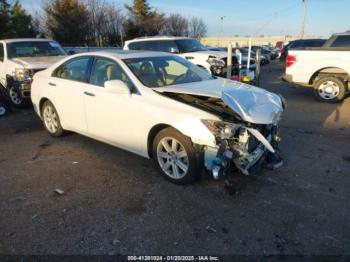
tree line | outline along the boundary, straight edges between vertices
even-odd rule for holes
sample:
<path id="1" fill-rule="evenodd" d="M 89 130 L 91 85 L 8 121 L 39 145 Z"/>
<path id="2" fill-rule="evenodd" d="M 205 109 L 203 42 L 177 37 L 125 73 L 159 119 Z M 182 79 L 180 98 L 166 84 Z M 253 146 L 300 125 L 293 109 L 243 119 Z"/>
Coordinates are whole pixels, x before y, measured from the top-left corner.
<path id="1" fill-rule="evenodd" d="M 200 38 L 206 35 L 207 31 L 207 27 L 203 19 L 196 17 L 188 18 L 180 14 L 173 14 L 167 15 L 150 6 L 147 0 L 133 0 L 131 5 L 118 6 L 106 0 L 47 0 L 43 2 L 42 7 L 43 12 L 37 12 L 33 15 L 29 15 L 17 0 L 11 5 L 8 0 L 0 0 L 0 39 L 22 37 L 41 37 L 52 38 L 65 45 L 113 46 L 118 45 L 122 45 L 123 41 L 137 37 L 161 35 L 184 36 Z"/>

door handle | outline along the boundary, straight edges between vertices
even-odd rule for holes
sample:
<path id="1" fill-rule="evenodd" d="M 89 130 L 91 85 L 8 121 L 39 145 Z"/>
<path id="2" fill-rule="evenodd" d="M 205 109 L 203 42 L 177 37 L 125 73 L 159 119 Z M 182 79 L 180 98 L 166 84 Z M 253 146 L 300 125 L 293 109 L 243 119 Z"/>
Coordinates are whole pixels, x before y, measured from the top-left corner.
<path id="1" fill-rule="evenodd" d="M 47 83 L 51 86 L 56 86 L 56 84 L 51 82 Z"/>
<path id="2" fill-rule="evenodd" d="M 95 94 L 85 91 L 84 94 L 88 96 L 94 97 L 95 95 Z"/>

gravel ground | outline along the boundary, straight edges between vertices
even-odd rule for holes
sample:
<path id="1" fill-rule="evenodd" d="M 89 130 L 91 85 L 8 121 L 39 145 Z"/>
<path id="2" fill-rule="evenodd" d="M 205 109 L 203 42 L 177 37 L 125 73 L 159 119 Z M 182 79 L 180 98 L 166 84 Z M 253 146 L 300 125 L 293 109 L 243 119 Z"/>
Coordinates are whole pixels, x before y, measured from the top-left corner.
<path id="1" fill-rule="evenodd" d="M 283 72 L 278 62 L 263 68 L 261 86 L 269 90 L 283 94 L 287 98 L 288 107 L 281 125 L 282 142 L 281 147 L 285 165 L 277 171 L 264 171 L 258 176 L 235 175 L 234 179 L 241 189 L 239 196 L 231 196 L 223 189 L 223 181 L 215 181 L 208 177 L 191 186 L 176 186 L 166 181 L 157 173 L 151 161 L 121 150 L 76 134 L 70 134 L 61 138 L 53 138 L 49 136 L 32 110 L 17 111 L 0 120 L 0 254 L 58 254 L 62 255 L 81 254 L 85 255 L 116 254 L 201 254 L 224 255 L 243 254 L 260 255 L 287 254 L 350 255 L 350 210 L 349 205 L 350 189 L 350 98 L 341 104 L 325 104 L 315 101 L 309 89 L 295 88 L 279 79 Z M 64 190 L 62 195 L 55 193 L 55 189 Z"/>

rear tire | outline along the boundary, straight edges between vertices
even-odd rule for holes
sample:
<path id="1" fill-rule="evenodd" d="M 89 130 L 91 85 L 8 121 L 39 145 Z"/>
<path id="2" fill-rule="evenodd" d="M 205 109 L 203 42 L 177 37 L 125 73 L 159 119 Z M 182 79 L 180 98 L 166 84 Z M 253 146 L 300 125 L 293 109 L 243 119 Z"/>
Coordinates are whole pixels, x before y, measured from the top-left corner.
<path id="1" fill-rule="evenodd" d="M 162 130 L 157 134 L 153 142 L 152 153 L 153 159 L 159 170 L 166 179 L 173 183 L 181 185 L 192 183 L 198 179 L 201 173 L 202 166 L 198 158 L 197 150 L 193 146 L 192 141 L 177 130 L 171 127 Z"/>
<path id="2" fill-rule="evenodd" d="M 60 119 L 58 114 L 54 106 L 53 105 L 50 101 L 46 101 L 43 105 L 41 111 L 42 120 L 46 130 L 53 136 L 58 137 L 63 135 L 64 131 L 60 123 Z"/>
<path id="3" fill-rule="evenodd" d="M 341 78 L 333 77 L 322 77 L 315 82 L 314 87 L 314 92 L 316 99 L 323 102 L 334 103 L 341 102 L 344 98 L 346 94 L 346 87 L 345 83 Z"/>

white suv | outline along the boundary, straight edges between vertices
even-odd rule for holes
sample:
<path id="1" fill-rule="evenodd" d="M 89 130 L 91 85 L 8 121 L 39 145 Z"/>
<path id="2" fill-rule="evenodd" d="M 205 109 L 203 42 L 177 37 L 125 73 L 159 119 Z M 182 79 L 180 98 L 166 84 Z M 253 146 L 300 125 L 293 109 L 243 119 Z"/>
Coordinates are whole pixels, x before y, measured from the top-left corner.
<path id="1" fill-rule="evenodd" d="M 227 69 L 227 52 L 221 51 L 214 51 L 210 50 L 195 39 L 186 37 L 179 37 L 166 36 L 162 37 L 147 37 L 137 38 L 132 40 L 126 41 L 124 46 L 124 50 L 140 50 L 157 51 L 168 52 L 176 54 L 186 59 L 200 67 L 205 68 L 209 72 L 214 75 L 219 76 L 225 76 Z M 238 60 L 233 56 L 233 62 Z"/>

